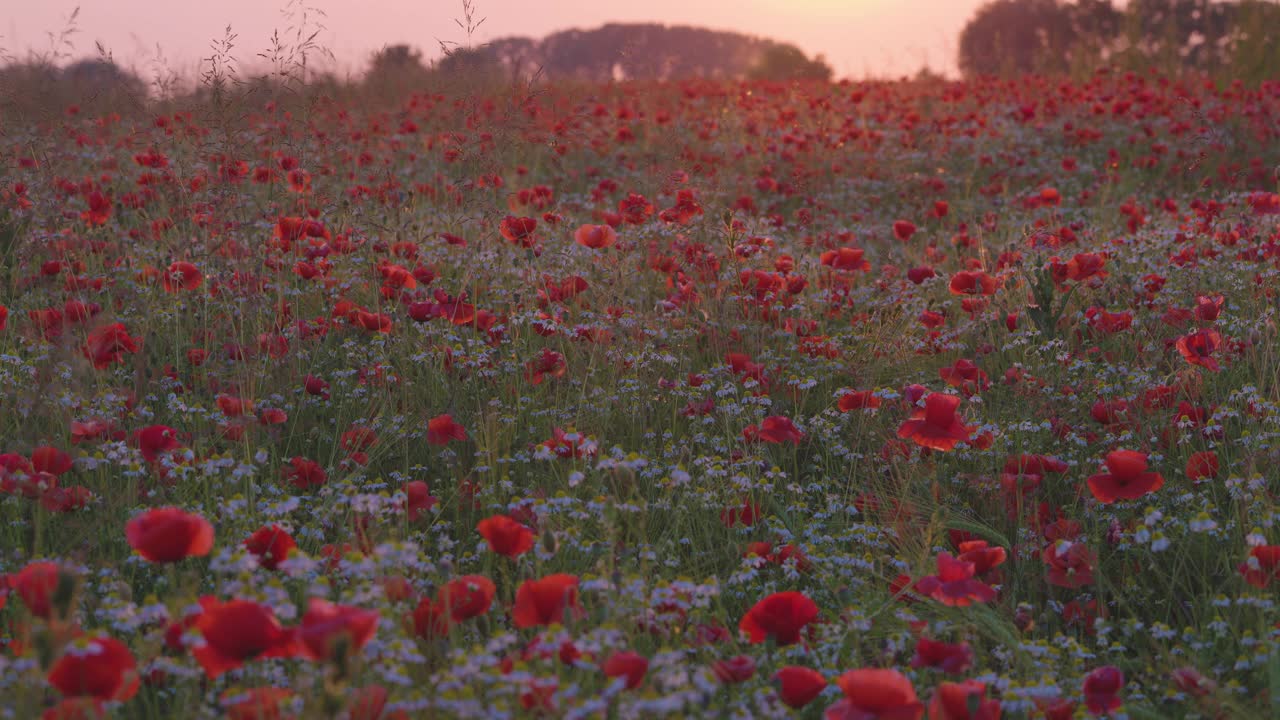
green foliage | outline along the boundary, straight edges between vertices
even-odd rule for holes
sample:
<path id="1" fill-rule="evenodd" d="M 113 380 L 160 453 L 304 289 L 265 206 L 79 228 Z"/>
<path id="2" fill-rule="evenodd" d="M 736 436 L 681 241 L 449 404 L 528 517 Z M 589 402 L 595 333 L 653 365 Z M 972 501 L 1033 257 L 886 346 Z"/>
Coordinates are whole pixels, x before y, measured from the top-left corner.
<path id="1" fill-rule="evenodd" d="M 1036 72 L 1085 74 L 1108 64 L 1134 70 L 1158 67 L 1172 75 L 1187 71 L 1202 72 L 1226 79 L 1254 82 L 1278 76 L 1280 43 L 1274 28 L 1280 27 L 1280 5 L 1260 0 L 1217 2 L 1210 0 L 1133 0 L 1120 9 L 1110 0 L 992 0 L 980 8 L 961 33 L 958 65 L 967 76 L 996 75 Z"/>
<path id="2" fill-rule="evenodd" d="M 810 60 L 797 46 L 789 44 L 777 44 L 767 48 L 749 74 L 750 78 L 780 81 L 795 80 L 809 80 L 830 81 L 833 71 L 821 54 Z"/>

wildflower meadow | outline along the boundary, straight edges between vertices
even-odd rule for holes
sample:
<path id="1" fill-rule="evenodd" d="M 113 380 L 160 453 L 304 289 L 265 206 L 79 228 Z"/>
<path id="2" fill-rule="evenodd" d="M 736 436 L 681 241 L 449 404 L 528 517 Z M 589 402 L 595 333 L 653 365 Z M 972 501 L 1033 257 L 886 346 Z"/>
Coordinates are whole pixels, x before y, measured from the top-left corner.
<path id="1" fill-rule="evenodd" d="M 0 119 L 0 716 L 22 720 L 197 718 L 802 718 L 904 720 L 1263 718 L 1280 716 L 1280 85 L 1105 69 L 1082 77 L 879 81 L 453 82 L 388 96 L 240 94 L 217 83 L 200 106 L 78 109 L 37 121 Z"/>

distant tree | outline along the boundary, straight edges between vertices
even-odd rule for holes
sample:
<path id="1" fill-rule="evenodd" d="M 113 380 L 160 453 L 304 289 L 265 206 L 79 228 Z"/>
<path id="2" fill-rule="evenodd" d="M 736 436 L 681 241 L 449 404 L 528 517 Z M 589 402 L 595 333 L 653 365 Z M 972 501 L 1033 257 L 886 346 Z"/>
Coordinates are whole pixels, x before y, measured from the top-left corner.
<path id="1" fill-rule="evenodd" d="M 60 70 L 51 62 L 34 58 L 28 61 L 10 63 L 0 68 L 0 115 L 13 117 L 52 112 L 59 112 L 65 109 L 67 100 L 59 90 L 60 86 Z"/>
<path id="2" fill-rule="evenodd" d="M 1156 64 L 1212 71 L 1231 63 L 1227 40 L 1232 31 L 1236 5 L 1208 0 L 1130 0 L 1125 15 L 1126 56 L 1132 65 Z M 1273 26 L 1272 34 L 1280 30 Z"/>
<path id="3" fill-rule="evenodd" d="M 94 58 L 81 60 L 71 64 L 62 71 L 62 79 L 72 91 L 90 95 L 112 95 L 116 98 L 127 97 L 139 101 L 146 98 L 147 91 L 146 84 L 135 74 L 122 68 L 111 60 L 103 58 Z"/>
<path id="4" fill-rule="evenodd" d="M 425 69 L 422 63 L 420 51 L 402 43 L 383 48 L 374 55 L 371 65 L 370 73 L 387 72 L 399 73 L 418 69 Z"/>
<path id="5" fill-rule="evenodd" d="M 12 63 L 0 68 L 0 111 L 12 115 L 47 116 L 64 112 L 72 108 L 89 114 L 107 112 L 126 113 L 145 109 L 149 101 L 147 86 L 137 75 L 121 67 L 107 57 L 80 60 L 60 69 L 49 59 L 34 57 L 26 61 Z"/>
<path id="6" fill-rule="evenodd" d="M 992 0 L 981 7 L 962 30 L 959 47 L 959 67 L 967 75 L 986 75 L 1020 73 L 1036 71 L 1064 71 L 1069 68 L 1071 50 L 1078 35 L 1072 27 L 1073 17 L 1066 5 L 1055 0 Z"/>
<path id="7" fill-rule="evenodd" d="M 1065 72 L 1090 69 L 1106 63 L 1135 69 L 1156 66 L 1170 72 L 1197 71 L 1238 79 L 1259 79 L 1280 76 L 1280 5 L 1262 0 L 1223 2 L 1216 0 L 1130 0 L 1121 12 L 1110 0 L 992 0 L 980 8 L 960 34 L 959 67 L 967 75 L 1015 73 L 1034 71 Z"/>
<path id="8" fill-rule="evenodd" d="M 500 70 L 500 61 L 492 49 L 485 46 L 475 48 L 465 47 L 451 48 L 435 65 L 435 70 L 450 75 L 455 75 L 464 73 L 471 74 L 493 70 Z"/>
<path id="9" fill-rule="evenodd" d="M 396 91 L 403 91 L 422 84 L 428 76 L 428 71 L 422 60 L 421 52 L 403 43 L 382 48 L 373 55 L 369 69 L 365 76 L 365 84 L 376 89 Z"/>
<path id="10" fill-rule="evenodd" d="M 833 71 L 821 54 L 810 60 L 798 47 L 790 44 L 775 44 L 766 48 L 749 74 L 752 78 L 775 80 L 813 80 L 830 81 Z"/>
<path id="11" fill-rule="evenodd" d="M 525 76 L 541 70 L 542 62 L 538 42 L 530 38 L 522 37 L 509 37 L 495 40 L 487 44 L 486 48 L 491 54 L 493 60 L 512 76 Z"/>
<path id="12" fill-rule="evenodd" d="M 615 79 L 667 79 L 695 77 L 741 78 L 747 76 L 761 61 L 765 52 L 776 44 L 770 41 L 741 34 L 687 26 L 667 26 L 656 23 L 611 23 L 592 30 L 572 29 L 554 33 L 540 40 L 518 37 L 499 38 L 456 60 L 444 58 L 436 66 L 443 71 L 451 71 L 478 60 L 495 63 L 509 74 L 524 74 L 539 70 L 549 78 L 571 78 L 599 82 Z M 795 63 L 779 76 L 788 76 L 797 72 L 806 77 L 829 77 L 830 70 L 821 59 L 809 60 L 800 53 L 805 63 Z"/>
<path id="13" fill-rule="evenodd" d="M 1227 73 L 1232 79 L 1253 82 L 1280 77 L 1280 4 L 1262 0 L 1240 0 L 1232 12 L 1232 28 L 1224 42 L 1230 59 Z"/>

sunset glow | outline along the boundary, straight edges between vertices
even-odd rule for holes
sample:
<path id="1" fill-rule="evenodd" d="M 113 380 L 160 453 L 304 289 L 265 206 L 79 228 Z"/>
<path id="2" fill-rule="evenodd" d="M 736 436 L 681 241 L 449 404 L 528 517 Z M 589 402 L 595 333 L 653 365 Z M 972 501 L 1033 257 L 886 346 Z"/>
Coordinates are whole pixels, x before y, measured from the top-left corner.
<path id="1" fill-rule="evenodd" d="M 307 3 L 242 0 L 209 3 L 150 0 L 57 0 L 47 3 L 20 3 L 0 12 L 0 47 L 15 55 L 50 48 L 49 32 L 57 35 L 74 9 L 79 5 L 78 31 L 72 38 L 75 56 L 93 55 L 98 41 L 118 59 L 143 71 L 157 58 L 157 45 L 168 65 L 193 71 L 198 60 L 208 55 L 210 42 L 221 38 L 230 24 L 247 59 L 268 47 L 272 30 L 284 31 L 299 20 L 306 5 L 314 8 L 307 19 L 324 26 L 316 41 L 333 52 L 337 70 L 360 72 L 371 53 L 383 45 L 403 42 L 420 47 L 428 57 L 438 54 L 439 43 L 465 43 L 468 39 L 456 22 L 462 16 L 462 3 L 442 0 L 316 0 Z M 765 36 L 797 44 L 808 53 L 823 53 L 840 76 L 910 74 L 925 65 L 942 72 L 955 70 L 955 37 L 981 0 L 654 0 L 642 3 L 608 0 L 586 4 L 568 0 L 477 0 L 476 15 L 484 20 L 471 40 L 477 43 L 508 35 L 541 36 L 564 28 L 594 28 L 609 22 L 654 22 L 695 25 Z"/>
<path id="2" fill-rule="evenodd" d="M 1033 720 L 1274 718 L 1280 657 L 1280 352 L 1280 0 L 81 0 L 7 0 L 0 29 L 0 720 L 845 720 Z"/>

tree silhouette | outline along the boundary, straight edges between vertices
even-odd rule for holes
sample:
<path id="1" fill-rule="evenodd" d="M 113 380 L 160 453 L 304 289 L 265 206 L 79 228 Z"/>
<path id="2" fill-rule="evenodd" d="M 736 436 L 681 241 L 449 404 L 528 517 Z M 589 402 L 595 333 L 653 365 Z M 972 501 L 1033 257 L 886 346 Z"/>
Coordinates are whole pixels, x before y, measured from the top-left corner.
<path id="1" fill-rule="evenodd" d="M 760 59 L 750 72 L 751 77 L 772 80 L 813 80 L 830 81 L 833 71 L 821 54 L 811 61 L 797 46 L 786 44 L 776 44 L 765 49 Z"/>
<path id="2" fill-rule="evenodd" d="M 1230 61 L 1226 46 L 1226 39 L 1232 28 L 1232 17 L 1236 8 L 1233 4 L 1213 2 L 1209 0 L 1130 0 L 1126 15 L 1127 24 L 1128 52 L 1136 63 L 1162 62 L 1168 64 L 1181 64 L 1203 70 L 1212 70 L 1222 67 Z"/>
<path id="3" fill-rule="evenodd" d="M 1065 5 L 1055 0 L 993 0 L 980 8 L 962 31 L 959 47 L 959 66 L 966 75 L 986 75 L 1020 73 L 1036 71 L 1065 71 L 1069 66 L 1072 48 L 1077 37 L 1072 25 L 1072 15 Z"/>
<path id="4" fill-rule="evenodd" d="M 1005 74 L 1036 71 L 1059 72 L 1087 70 L 1109 62 L 1131 68 L 1157 66 L 1176 72 L 1185 70 L 1218 73 L 1241 79 L 1275 77 L 1280 71 L 1280 5 L 1260 0 L 1221 2 L 1214 0 L 1130 0 L 1122 13 L 1110 0 L 992 0 L 978 10 L 962 31 L 959 50 L 959 66 L 966 75 Z"/>
<path id="5" fill-rule="evenodd" d="M 134 73 L 121 67 L 108 57 L 84 59 L 60 69 L 48 59 L 34 57 L 26 61 L 12 63 L 0 68 L 0 112 L 16 115 L 47 116 L 74 108 L 85 113 L 141 111 L 149 100 L 147 84 Z"/>
<path id="6" fill-rule="evenodd" d="M 686 26 L 668 26 L 656 23 L 611 23 L 592 30 L 572 29 L 554 33 L 540 40 L 518 37 L 501 38 L 463 53 L 454 52 L 437 64 L 438 71 L 449 74 L 473 71 L 477 65 L 496 66 L 510 74 L 518 75 L 540 70 L 549 78 L 570 78 L 596 82 L 618 79 L 677 79 L 694 77 L 741 78 L 752 76 L 782 79 L 801 78 L 830 79 L 831 69 L 822 58 L 809 59 L 797 47 L 741 34 Z"/>
<path id="7" fill-rule="evenodd" d="M 403 43 L 385 47 L 373 55 L 370 68 L 365 77 L 366 84 L 377 88 L 391 90 L 403 90 L 421 83 L 427 78 L 428 71 L 422 60 L 421 52 Z"/>

